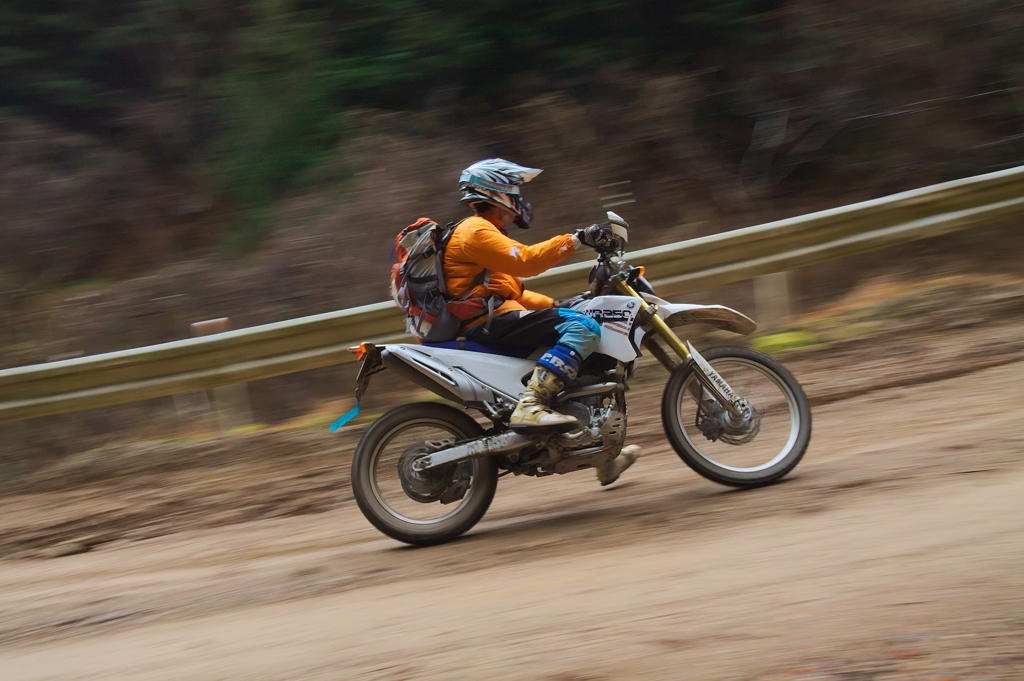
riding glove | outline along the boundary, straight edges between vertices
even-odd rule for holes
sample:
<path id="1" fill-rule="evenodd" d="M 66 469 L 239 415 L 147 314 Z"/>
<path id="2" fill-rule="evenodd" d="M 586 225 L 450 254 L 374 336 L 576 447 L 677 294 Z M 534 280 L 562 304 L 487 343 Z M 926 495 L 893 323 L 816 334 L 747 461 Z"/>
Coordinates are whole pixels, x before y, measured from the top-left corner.
<path id="1" fill-rule="evenodd" d="M 599 223 L 576 231 L 573 236 L 577 240 L 582 244 L 592 248 L 598 249 L 612 244 L 618 240 L 608 223 Z"/>

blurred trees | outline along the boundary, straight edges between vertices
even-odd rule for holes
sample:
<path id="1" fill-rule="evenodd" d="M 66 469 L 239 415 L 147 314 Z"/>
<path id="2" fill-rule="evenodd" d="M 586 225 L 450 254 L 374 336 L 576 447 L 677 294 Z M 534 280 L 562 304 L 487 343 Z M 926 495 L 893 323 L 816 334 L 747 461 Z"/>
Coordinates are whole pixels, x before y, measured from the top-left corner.
<path id="1" fill-rule="evenodd" d="M 757 42 L 757 16 L 773 7 L 771 0 L 687 0 L 683 2 L 596 0 L 553 3 L 534 0 L 36 0 L 5 0 L 0 6 L 0 107 L 29 112 L 75 130 L 94 132 L 118 140 L 130 138 L 158 163 L 196 169 L 215 179 L 220 194 L 239 210 L 240 224 L 254 229 L 261 213 L 307 169 L 316 165 L 345 131 L 345 109 L 369 107 L 419 109 L 440 101 L 458 101 L 466 116 L 479 115 L 558 87 L 586 88 L 601 71 L 695 67 Z"/>
<path id="2" fill-rule="evenodd" d="M 16 0 L 6 0 L 0 8 L 0 35 L 2 39 L 0 101 L 69 117 L 108 112 L 131 98 L 180 94 L 181 90 L 233 72 L 251 70 L 267 77 L 311 69 L 321 75 L 337 104 L 390 107 L 421 107 L 431 89 L 456 87 L 470 97 L 513 99 L 514 84 L 525 74 L 542 79 L 549 85 L 624 64 L 647 67 L 693 65 L 710 49 L 721 59 L 733 50 L 758 42 L 757 17 L 775 7 L 775 0 L 685 0 L 681 2 L 601 0 L 552 3 L 539 0 Z"/>
<path id="3" fill-rule="evenodd" d="M 617 101 L 632 91 L 619 85 L 682 75 L 696 80 L 694 119 L 677 123 L 701 138 L 679 143 L 706 149 L 721 167 L 734 167 L 752 197 L 766 195 L 795 169 L 819 157 L 826 143 L 851 159 L 846 168 L 870 168 L 889 142 L 881 141 L 872 117 L 904 114 L 926 100 L 928 106 L 960 106 L 956 121 L 971 121 L 972 130 L 958 129 L 958 149 L 1019 136 L 1024 84 L 1024 14 L 1014 0 L 961 0 L 842 3 L 813 0 L 566 0 L 556 3 L 539 0 L 4 0 L 0 5 L 0 112 L 31 116 L 75 133 L 85 132 L 142 156 L 154 175 L 171 173 L 201 188 L 187 204 L 222 208 L 242 241 L 263 230 L 271 207 L 322 163 L 348 134 L 354 110 L 446 110 L 449 124 L 470 126 L 496 112 L 551 92 L 567 92 L 579 101 Z M 953 177 L 972 164 L 965 155 L 942 152 L 930 160 Z M 901 135 L 913 137 L 922 118 Z"/>

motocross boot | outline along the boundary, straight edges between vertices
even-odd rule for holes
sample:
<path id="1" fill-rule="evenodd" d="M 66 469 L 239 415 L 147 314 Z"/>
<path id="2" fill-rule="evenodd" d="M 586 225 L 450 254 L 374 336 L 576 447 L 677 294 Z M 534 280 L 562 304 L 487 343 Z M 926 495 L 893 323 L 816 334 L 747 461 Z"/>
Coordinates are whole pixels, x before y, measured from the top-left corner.
<path id="1" fill-rule="evenodd" d="M 555 412 L 550 407 L 550 403 L 554 396 L 565 388 L 565 383 L 546 367 L 537 365 L 522 397 L 511 415 L 509 425 L 512 430 L 526 434 L 556 432 L 567 432 L 578 428 L 579 424 L 576 418 Z"/>
<path id="2" fill-rule="evenodd" d="M 596 468 L 598 481 L 604 486 L 614 483 L 624 471 L 630 467 L 637 459 L 640 451 L 640 447 L 635 445 L 631 445 L 623 448 L 617 457 L 597 467 Z"/>

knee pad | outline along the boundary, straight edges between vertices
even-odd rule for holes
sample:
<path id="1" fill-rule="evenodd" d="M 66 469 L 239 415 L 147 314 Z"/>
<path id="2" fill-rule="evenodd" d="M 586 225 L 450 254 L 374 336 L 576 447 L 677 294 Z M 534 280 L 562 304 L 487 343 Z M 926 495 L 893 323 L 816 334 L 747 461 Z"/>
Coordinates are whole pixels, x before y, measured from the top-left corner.
<path id="1" fill-rule="evenodd" d="M 601 337 L 601 328 L 599 323 L 593 318 L 571 309 L 561 308 L 558 313 L 565 321 L 556 326 L 556 331 L 560 333 L 559 345 L 563 345 L 576 351 L 582 358 L 586 358 L 596 349 Z"/>
<path id="2" fill-rule="evenodd" d="M 569 384 L 576 378 L 583 359 L 579 353 L 569 347 L 559 344 L 546 352 L 537 360 L 537 364 L 550 371 L 565 383 Z"/>

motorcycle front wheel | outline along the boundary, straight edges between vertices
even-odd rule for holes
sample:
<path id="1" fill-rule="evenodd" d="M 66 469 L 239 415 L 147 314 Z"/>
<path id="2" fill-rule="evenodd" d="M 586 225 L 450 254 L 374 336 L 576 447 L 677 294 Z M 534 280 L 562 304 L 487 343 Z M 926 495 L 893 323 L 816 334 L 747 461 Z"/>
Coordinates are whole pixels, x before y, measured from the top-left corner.
<path id="1" fill-rule="evenodd" d="M 789 473 L 799 463 L 809 444 L 811 433 L 811 415 L 809 403 L 800 384 L 784 366 L 765 354 L 743 347 L 715 347 L 700 354 L 739 395 L 747 399 L 757 414 L 757 427 L 744 432 L 730 434 L 714 427 L 721 410 L 697 380 L 691 362 L 682 363 L 673 373 L 663 394 L 662 417 L 665 432 L 678 455 L 693 470 L 709 480 L 732 487 L 751 488 L 774 483 Z"/>
<path id="2" fill-rule="evenodd" d="M 415 403 L 401 406 L 387 413 L 369 427 L 358 444 L 353 457 L 351 475 L 353 494 L 362 513 L 381 532 L 401 542 L 421 546 L 442 543 L 462 534 L 474 526 L 488 509 L 496 490 L 498 474 L 497 464 L 493 457 L 479 458 L 421 474 L 410 473 L 409 462 L 419 454 L 482 436 L 484 431 L 469 415 L 448 405 L 436 403 Z M 451 492 L 452 485 L 460 486 L 462 497 Z"/>

